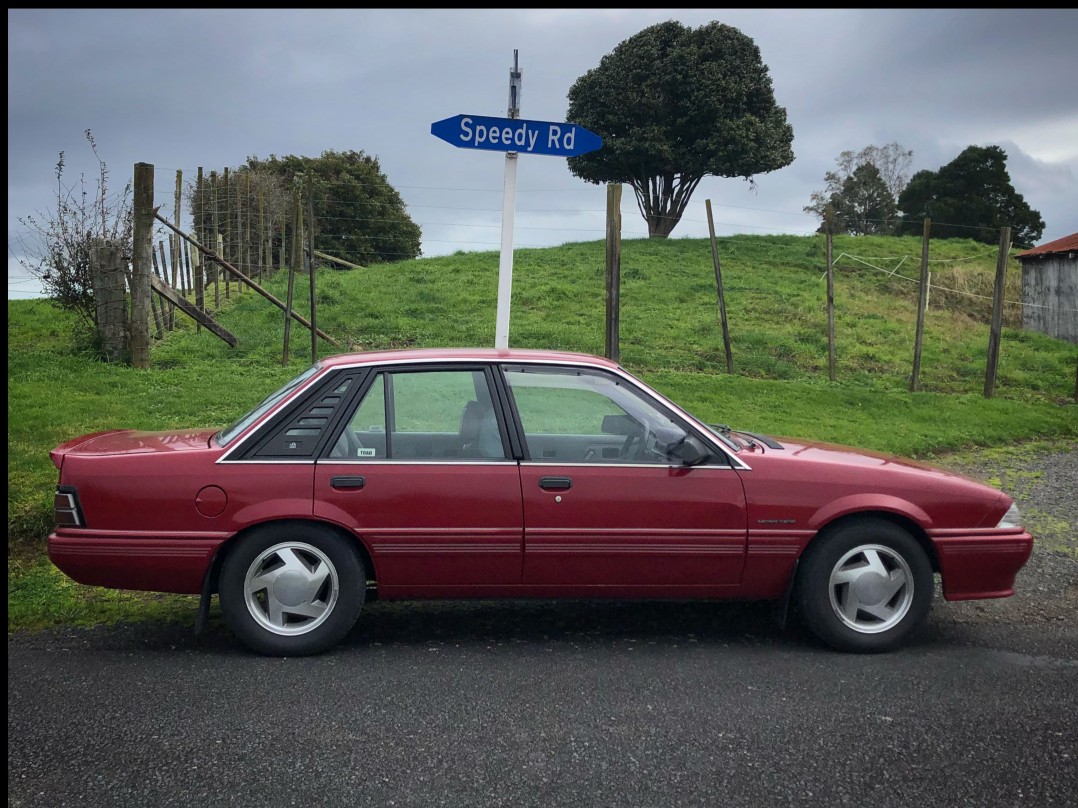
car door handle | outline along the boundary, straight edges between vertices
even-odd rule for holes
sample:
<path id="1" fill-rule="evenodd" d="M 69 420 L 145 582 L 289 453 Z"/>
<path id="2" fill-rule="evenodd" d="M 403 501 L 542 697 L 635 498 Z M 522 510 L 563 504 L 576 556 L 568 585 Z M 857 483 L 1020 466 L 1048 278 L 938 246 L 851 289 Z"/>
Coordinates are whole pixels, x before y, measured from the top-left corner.
<path id="1" fill-rule="evenodd" d="M 362 476 L 336 476 L 331 478 L 330 483 L 331 487 L 335 489 L 360 489 L 364 487 L 366 479 Z"/>
<path id="2" fill-rule="evenodd" d="M 571 488 L 571 478 L 565 477 L 541 477 L 539 480 L 539 486 L 545 490 L 567 490 Z"/>

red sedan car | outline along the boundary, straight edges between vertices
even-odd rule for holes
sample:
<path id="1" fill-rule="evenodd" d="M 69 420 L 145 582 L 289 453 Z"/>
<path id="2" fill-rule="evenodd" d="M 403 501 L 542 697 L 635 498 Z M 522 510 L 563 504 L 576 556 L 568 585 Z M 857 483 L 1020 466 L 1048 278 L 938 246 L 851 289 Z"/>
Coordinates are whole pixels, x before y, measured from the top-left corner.
<path id="1" fill-rule="evenodd" d="M 226 429 L 166 432 L 110 431 L 76 438 L 50 452 L 60 474 L 49 556 L 61 571 L 87 585 L 202 595 L 201 624 L 215 591 L 228 627 L 255 652 L 287 656 L 319 653 L 340 641 L 353 628 L 366 598 L 554 598 L 771 599 L 794 606 L 812 632 L 836 649 L 880 652 L 897 647 L 926 619 L 938 572 L 947 600 L 1007 597 L 1033 546 L 1011 497 L 977 482 L 899 458 L 815 443 L 774 438 L 703 423 L 610 361 L 588 355 L 542 351 L 477 349 L 356 353 L 321 360 Z"/>

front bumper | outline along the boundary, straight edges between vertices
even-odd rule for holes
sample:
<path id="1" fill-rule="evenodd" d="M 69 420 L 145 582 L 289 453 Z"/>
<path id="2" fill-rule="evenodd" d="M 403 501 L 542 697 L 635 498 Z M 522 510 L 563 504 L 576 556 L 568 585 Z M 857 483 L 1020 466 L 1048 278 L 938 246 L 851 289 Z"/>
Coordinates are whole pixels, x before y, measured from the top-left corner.
<path id="1" fill-rule="evenodd" d="M 1021 528 L 984 528 L 971 530 L 931 530 L 929 535 L 935 547 L 939 562 L 944 597 L 948 600 L 964 600 L 1008 597 L 1014 594 L 1015 577 L 1030 557 L 1033 545 L 1033 537 Z"/>

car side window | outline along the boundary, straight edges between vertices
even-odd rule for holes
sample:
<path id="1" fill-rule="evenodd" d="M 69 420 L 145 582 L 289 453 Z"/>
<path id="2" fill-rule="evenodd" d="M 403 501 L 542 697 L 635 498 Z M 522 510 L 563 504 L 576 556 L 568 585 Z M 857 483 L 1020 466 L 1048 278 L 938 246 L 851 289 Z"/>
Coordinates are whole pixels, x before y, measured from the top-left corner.
<path id="1" fill-rule="evenodd" d="M 311 457 L 327 435 L 342 408 L 355 381 L 355 377 L 347 377 L 333 382 L 330 386 L 308 398 L 302 405 L 267 436 L 246 453 L 245 457 L 269 460 L 281 460 Z"/>
<path id="2" fill-rule="evenodd" d="M 647 400 L 642 398 L 619 378 L 600 372 L 553 369 L 537 367 L 507 368 L 505 373 L 524 432 L 530 460 L 563 463 L 620 463 L 669 465 L 666 448 L 684 436 L 684 430 Z"/>
<path id="3" fill-rule="evenodd" d="M 330 454 L 331 458 L 436 461 L 506 459 L 502 435 L 486 375 L 482 370 L 437 369 L 380 373 L 363 398 Z"/>

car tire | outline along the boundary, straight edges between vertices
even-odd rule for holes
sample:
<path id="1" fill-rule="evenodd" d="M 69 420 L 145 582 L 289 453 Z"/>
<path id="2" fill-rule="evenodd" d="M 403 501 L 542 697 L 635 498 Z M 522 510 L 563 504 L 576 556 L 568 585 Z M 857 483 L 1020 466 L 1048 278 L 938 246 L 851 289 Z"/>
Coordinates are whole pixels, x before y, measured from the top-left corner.
<path id="1" fill-rule="evenodd" d="M 930 610 L 934 589 L 933 570 L 924 549 L 910 533 L 893 523 L 879 519 L 861 519 L 844 523 L 818 537 L 807 549 L 798 567 L 796 601 L 800 614 L 808 629 L 822 641 L 839 650 L 866 653 L 886 652 L 899 647 L 925 620 Z"/>
<path id="2" fill-rule="evenodd" d="M 328 529 L 312 524 L 284 523 L 266 526 L 241 539 L 224 560 L 219 579 L 219 599 L 225 622 L 237 638 L 254 652 L 274 656 L 302 656 L 320 653 L 337 644 L 354 626 L 364 603 L 366 580 L 362 562 L 353 545 L 344 537 Z"/>

